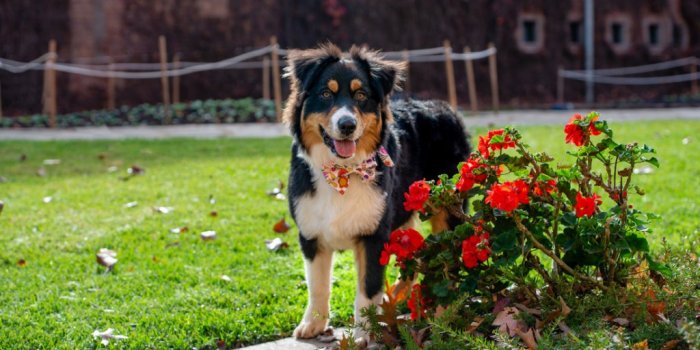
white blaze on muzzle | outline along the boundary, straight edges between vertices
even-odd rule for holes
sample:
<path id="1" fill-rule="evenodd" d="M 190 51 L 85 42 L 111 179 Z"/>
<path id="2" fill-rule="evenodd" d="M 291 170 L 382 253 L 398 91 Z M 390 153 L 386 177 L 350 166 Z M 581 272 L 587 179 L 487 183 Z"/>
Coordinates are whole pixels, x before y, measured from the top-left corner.
<path id="1" fill-rule="evenodd" d="M 338 124 L 341 117 L 347 116 L 356 119 L 356 117 L 351 109 L 345 106 L 343 106 L 334 112 L 331 118 L 331 123 L 333 131 L 332 133 L 334 138 L 339 138 L 342 134 Z"/>

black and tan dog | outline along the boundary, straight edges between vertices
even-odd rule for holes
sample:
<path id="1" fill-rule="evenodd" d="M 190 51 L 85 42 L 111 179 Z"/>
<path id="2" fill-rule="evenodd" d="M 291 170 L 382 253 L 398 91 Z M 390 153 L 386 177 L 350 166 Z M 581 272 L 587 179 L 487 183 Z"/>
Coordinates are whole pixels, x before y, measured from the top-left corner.
<path id="1" fill-rule="evenodd" d="M 435 179 L 439 174 L 456 172 L 458 163 L 468 158 L 469 146 L 463 125 L 453 110 L 443 102 L 427 101 L 390 101 L 389 96 L 400 81 L 403 64 L 384 60 L 379 53 L 355 47 L 346 55 L 333 45 L 326 45 L 316 49 L 290 52 L 288 72 L 291 82 L 291 94 L 283 115 L 294 136 L 288 194 L 290 210 L 299 228 L 299 238 L 304 257 L 309 298 L 306 311 L 293 336 L 299 338 L 313 338 L 327 327 L 330 308 L 332 257 L 334 251 L 352 249 L 355 257 L 358 279 L 355 302 L 355 322 L 361 323 L 360 309 L 380 303 L 383 296 L 384 267 L 379 263 L 380 253 L 391 231 L 411 221 L 412 214 L 403 209 L 404 194 L 412 182 L 422 179 Z M 440 216 L 433 222 L 434 230 L 446 228 L 448 216 Z"/>

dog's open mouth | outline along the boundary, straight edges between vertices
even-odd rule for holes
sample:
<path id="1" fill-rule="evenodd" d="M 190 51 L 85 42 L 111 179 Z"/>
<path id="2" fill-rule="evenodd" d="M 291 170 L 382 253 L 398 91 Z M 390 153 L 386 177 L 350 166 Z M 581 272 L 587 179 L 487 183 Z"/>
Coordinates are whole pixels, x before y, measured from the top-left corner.
<path id="1" fill-rule="evenodd" d="M 356 140 L 347 139 L 343 140 L 338 140 L 331 137 L 326 133 L 323 127 L 319 126 L 321 135 L 322 135 L 324 143 L 329 147 L 334 154 L 341 158 L 349 158 L 355 155 L 356 148 Z"/>

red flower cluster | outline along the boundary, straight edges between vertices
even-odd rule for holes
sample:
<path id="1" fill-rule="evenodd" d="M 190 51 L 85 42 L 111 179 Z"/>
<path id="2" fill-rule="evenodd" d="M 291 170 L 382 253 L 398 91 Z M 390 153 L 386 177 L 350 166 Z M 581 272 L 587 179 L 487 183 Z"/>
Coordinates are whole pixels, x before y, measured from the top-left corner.
<path id="1" fill-rule="evenodd" d="M 510 135 L 505 135 L 503 142 L 491 143 L 493 137 L 497 135 L 502 136 L 504 133 L 504 129 L 498 129 L 489 131 L 486 137 L 480 136 L 479 139 L 478 149 L 482 156 L 486 158 L 490 157 L 490 150 L 499 150 L 511 148 L 515 148 L 515 141 L 511 140 Z"/>
<path id="2" fill-rule="evenodd" d="M 420 284 L 415 284 L 412 289 L 411 295 L 407 302 L 407 305 L 411 312 L 411 320 L 415 320 L 419 318 L 423 318 L 426 317 L 426 309 L 429 301 L 422 294 L 422 290 L 423 286 Z"/>
<path id="3" fill-rule="evenodd" d="M 557 183 L 555 179 L 550 179 L 545 182 L 536 182 L 535 185 L 533 189 L 533 193 L 538 196 L 541 196 L 545 194 L 543 193 L 553 193 L 556 189 L 556 187 Z"/>
<path id="4" fill-rule="evenodd" d="M 487 195 L 485 202 L 493 208 L 499 209 L 503 211 L 510 212 L 517 208 L 521 204 L 529 204 L 529 199 L 528 194 L 529 190 L 528 185 L 524 180 L 517 180 L 512 182 L 505 182 L 502 184 L 495 184 L 487 191 Z"/>
<path id="5" fill-rule="evenodd" d="M 425 212 L 424 205 L 428 199 L 430 194 L 430 187 L 425 180 L 421 180 L 413 183 L 409 188 L 408 192 L 404 194 L 405 201 L 404 204 L 404 209 L 407 211 L 412 211 L 416 210 L 418 211 Z"/>
<path id="6" fill-rule="evenodd" d="M 477 183 L 483 183 L 486 179 L 488 174 L 484 172 L 478 174 L 474 174 L 474 171 L 480 168 L 489 168 L 486 164 L 479 163 L 477 159 L 473 158 L 469 158 L 466 162 L 463 163 L 460 173 L 460 177 L 456 185 L 457 190 L 460 192 L 464 192 L 468 191 Z"/>
<path id="7" fill-rule="evenodd" d="M 380 265 L 387 265 L 391 255 L 397 255 L 397 265 L 402 266 L 405 260 L 412 258 L 415 253 L 424 246 L 424 240 L 419 232 L 411 228 L 408 229 L 404 230 L 399 229 L 392 232 L 390 236 L 389 242 L 385 244 L 380 256 Z"/>
<path id="8" fill-rule="evenodd" d="M 479 262 L 483 262 L 487 260 L 491 252 L 489 241 L 489 234 L 487 233 L 478 234 L 481 230 L 477 230 L 476 234 L 468 238 L 462 242 L 462 259 L 466 268 L 473 268 L 477 266 Z"/>
<path id="9" fill-rule="evenodd" d="M 576 123 L 575 121 L 585 120 L 580 114 L 575 114 L 569 121 L 569 123 L 565 126 L 564 130 L 566 134 L 566 143 L 571 143 L 577 146 L 582 146 L 587 140 L 589 136 L 586 131 L 591 135 L 595 136 L 601 134 L 601 131 L 595 127 L 594 123 L 598 118 L 598 116 L 593 117 L 589 124 L 587 129 L 585 129 Z"/>
<path id="10" fill-rule="evenodd" d="M 585 197 L 579 192 L 576 197 L 575 209 L 576 215 L 578 218 L 585 216 L 591 217 L 595 213 L 597 206 L 602 203 L 601 197 L 599 197 L 596 193 L 589 197 Z"/>

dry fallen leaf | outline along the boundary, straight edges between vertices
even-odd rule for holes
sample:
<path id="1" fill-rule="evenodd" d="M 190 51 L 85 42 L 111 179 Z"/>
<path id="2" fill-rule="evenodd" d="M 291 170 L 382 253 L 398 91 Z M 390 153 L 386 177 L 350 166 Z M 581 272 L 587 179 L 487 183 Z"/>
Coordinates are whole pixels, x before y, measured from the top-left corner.
<path id="1" fill-rule="evenodd" d="M 52 198 L 51 196 L 48 196 L 44 197 L 42 201 L 45 203 L 49 203 L 52 202 Z"/>
<path id="2" fill-rule="evenodd" d="M 61 160 L 59 159 L 45 159 L 43 162 L 44 165 L 57 165 L 61 163 Z"/>
<path id="3" fill-rule="evenodd" d="M 105 153 L 99 153 L 97 157 L 98 157 L 99 160 L 105 160 L 107 158 L 107 154 Z"/>
<path id="4" fill-rule="evenodd" d="M 528 331 L 524 332 L 516 328 L 515 332 L 521 339 L 528 349 L 533 350 L 537 349 L 537 344 L 535 330 L 533 329 L 529 329 Z"/>
<path id="5" fill-rule="evenodd" d="M 185 233 L 189 231 L 189 228 L 186 226 L 182 226 L 184 227 L 177 227 L 170 230 L 171 233 L 180 234 Z"/>
<path id="6" fill-rule="evenodd" d="M 665 343 L 664 346 L 659 350 L 671 350 L 676 348 L 678 344 L 679 344 L 683 341 L 680 339 L 674 339 L 676 340 L 671 340 Z"/>
<path id="7" fill-rule="evenodd" d="M 218 217 L 218 212 L 216 211 L 211 211 L 209 214 L 209 216 L 214 218 L 217 217 Z"/>
<path id="8" fill-rule="evenodd" d="M 346 334 L 343 334 L 341 340 L 340 338 L 339 346 L 339 350 L 346 350 L 350 349 L 349 337 L 348 339 L 345 335 Z"/>
<path id="9" fill-rule="evenodd" d="M 512 337 L 517 334 L 516 330 L 524 331 L 528 329 L 527 325 L 522 321 L 515 318 L 519 313 L 518 309 L 514 307 L 505 307 L 502 311 L 497 314 L 495 319 L 492 324 L 494 326 L 498 326 L 500 332 L 507 334 Z"/>
<path id="10" fill-rule="evenodd" d="M 202 239 L 203 240 L 212 240 L 216 238 L 216 232 L 214 231 L 205 231 L 201 233 L 200 236 Z"/>
<path id="11" fill-rule="evenodd" d="M 145 173 L 145 169 L 140 167 L 136 165 L 133 165 L 127 169 L 127 173 L 132 176 L 139 175 Z"/>
<path id="12" fill-rule="evenodd" d="M 110 340 L 117 340 L 128 339 L 128 337 L 123 335 L 117 335 L 113 334 L 114 329 L 110 328 L 101 333 L 99 330 L 95 330 L 91 335 L 95 338 L 101 338 L 101 342 L 104 346 L 109 345 Z"/>
<path id="13" fill-rule="evenodd" d="M 157 206 L 159 207 L 154 207 L 153 209 L 156 213 L 167 214 L 173 211 L 175 209 L 172 207 L 167 207 Z"/>
<path id="14" fill-rule="evenodd" d="M 484 320 L 484 318 L 479 316 L 476 316 L 467 329 L 467 333 L 471 334 L 477 330 L 480 325 L 481 325 Z"/>
<path id="15" fill-rule="evenodd" d="M 274 232 L 279 233 L 284 233 L 288 232 L 290 228 L 291 228 L 289 224 L 287 224 L 284 217 L 282 217 L 278 222 L 274 224 L 273 228 Z"/>
<path id="16" fill-rule="evenodd" d="M 27 160 L 27 155 L 25 154 L 21 154 L 19 158 L 19 161 L 22 162 L 23 162 Z"/>
<path id="17" fill-rule="evenodd" d="M 623 327 L 627 327 L 629 324 L 630 323 L 628 319 L 624 318 L 615 318 L 611 320 L 611 322 L 619 326 Z"/>
<path id="18" fill-rule="evenodd" d="M 648 340 L 646 339 L 637 343 L 633 344 L 632 349 L 633 350 L 645 350 L 649 349 L 648 344 Z"/>
<path id="19" fill-rule="evenodd" d="M 272 240 L 265 240 L 266 247 L 270 250 L 272 251 L 276 251 L 288 248 L 289 245 L 281 239 L 280 238 L 276 238 Z"/>
<path id="20" fill-rule="evenodd" d="M 97 263 L 103 266 L 107 267 L 108 271 L 111 270 L 118 260 L 116 259 L 117 253 L 111 250 L 105 248 L 101 248 L 96 255 L 96 259 Z"/>
<path id="21" fill-rule="evenodd" d="M 217 349 L 218 350 L 225 350 L 227 349 L 226 342 L 224 340 L 220 339 L 216 341 Z"/>
<path id="22" fill-rule="evenodd" d="M 24 259 L 19 259 L 17 262 L 17 266 L 21 267 L 25 267 L 27 263 L 26 262 Z"/>

